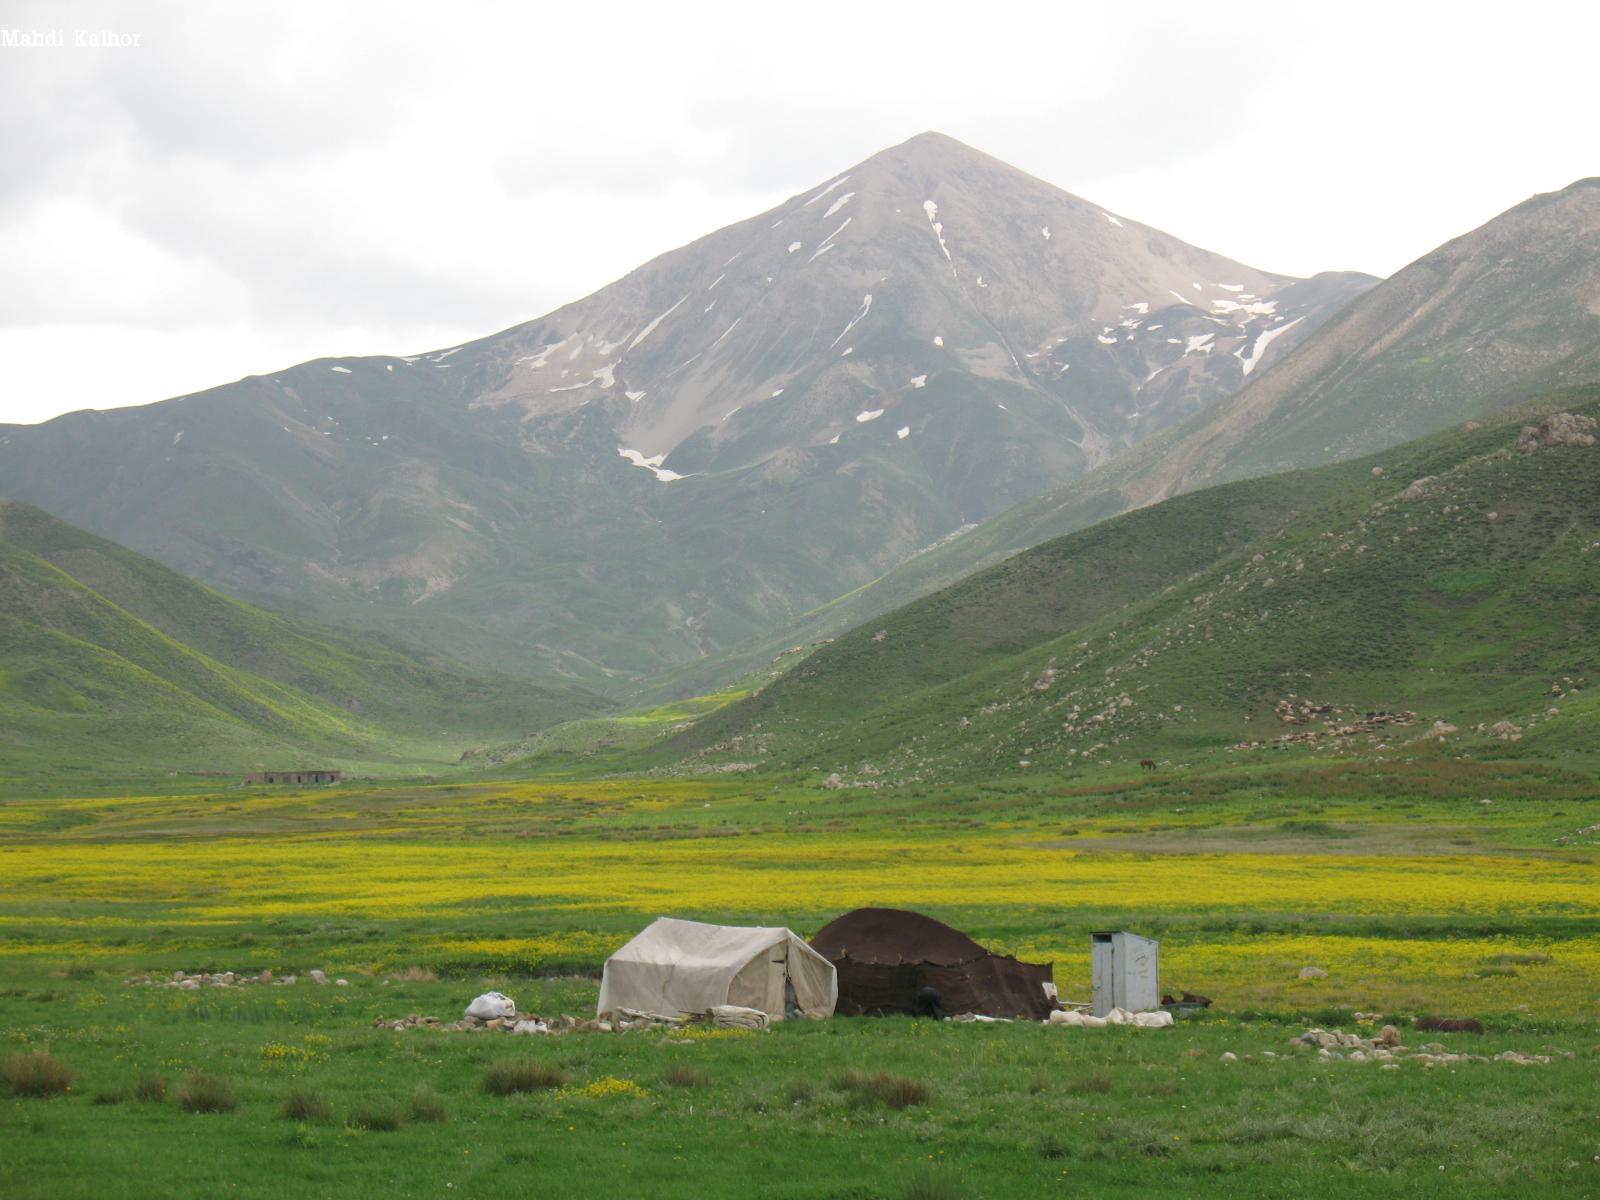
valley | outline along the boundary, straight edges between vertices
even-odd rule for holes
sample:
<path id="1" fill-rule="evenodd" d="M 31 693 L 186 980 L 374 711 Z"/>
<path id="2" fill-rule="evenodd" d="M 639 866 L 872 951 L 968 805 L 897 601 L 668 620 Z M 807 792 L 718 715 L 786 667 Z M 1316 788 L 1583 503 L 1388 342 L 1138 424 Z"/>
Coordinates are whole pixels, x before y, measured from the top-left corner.
<path id="1" fill-rule="evenodd" d="M 90 408 L 0 430 L 0 1195 L 506 1195 L 769 1196 L 800 1200 L 966 1200 L 1006 1196 L 1584 1196 L 1600 1192 L 1600 741 L 1600 183 L 1591 177 L 1530 197 L 1380 279 L 1336 264 L 1299 277 L 1246 265 L 1079 196 L 938 132 L 886 147 L 536 318 L 426 353 L 330 355 L 141 406 Z M 849 909 L 918 911 L 1028 965 L 1028 1009 L 950 1012 L 929 971 L 985 969 L 902 946 L 880 963 L 799 945 Z M 645 965 L 676 987 L 717 975 L 715 1000 L 610 1003 L 616 951 L 659 916 L 735 928 Z M 1107 931 L 1140 934 L 1163 1002 L 1112 1001 Z M 864 965 L 892 974 L 921 1017 L 838 1002 Z M 713 950 L 754 927 L 765 940 L 734 962 Z M 832 981 L 801 1004 L 795 961 Z"/>

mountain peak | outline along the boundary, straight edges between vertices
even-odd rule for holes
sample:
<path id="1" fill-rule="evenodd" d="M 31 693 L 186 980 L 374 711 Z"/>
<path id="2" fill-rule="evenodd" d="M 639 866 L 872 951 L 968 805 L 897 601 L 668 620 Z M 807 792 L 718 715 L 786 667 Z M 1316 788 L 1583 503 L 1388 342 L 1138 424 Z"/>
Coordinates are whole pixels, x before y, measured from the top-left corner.
<path id="1" fill-rule="evenodd" d="M 48 430 L 0 439 L 0 486 L 255 598 L 308 611 L 392 608 L 396 626 L 420 617 L 438 631 L 430 646 L 503 668 L 508 644 L 532 667 L 602 684 L 618 672 L 641 674 L 734 644 L 855 588 L 956 530 L 1083 473 L 1122 448 L 1223 398 L 1338 307 L 1350 281 L 1306 285 L 1265 273 L 1106 211 L 937 131 L 923 131 L 762 212 L 655 258 L 585 299 L 479 341 L 407 358 L 323 360 L 138 413 L 64 420 Z M 307 495 L 341 497 L 347 533 L 328 529 L 325 501 L 286 501 L 276 482 L 238 503 L 265 506 L 282 520 L 266 554 L 208 499 L 209 466 L 245 455 L 282 464 L 311 461 Z M 472 614 L 473 596 L 511 579 L 532 587 L 516 615 L 489 631 Z M 160 479 L 160 500 L 128 505 L 101 497 L 124 473 L 97 467 L 112 457 L 149 464 L 126 474 Z"/>

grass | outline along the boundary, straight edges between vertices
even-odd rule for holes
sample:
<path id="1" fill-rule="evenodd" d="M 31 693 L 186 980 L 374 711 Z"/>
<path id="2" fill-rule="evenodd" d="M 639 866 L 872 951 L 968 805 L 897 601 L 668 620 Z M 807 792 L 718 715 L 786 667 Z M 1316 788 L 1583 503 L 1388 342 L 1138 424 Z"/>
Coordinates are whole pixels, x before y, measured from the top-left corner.
<path id="1" fill-rule="evenodd" d="M 1182 775 L 1120 767 L 971 785 L 826 790 L 788 779 L 510 780 L 251 796 L 182 793 L 0 801 L 0 1044 L 50 1047 L 80 1078 L 55 1101 L 0 1100 L 0 1194 L 28 1198 L 82 1193 L 87 1179 L 110 1200 L 156 1193 L 168 1178 L 257 1197 L 391 1194 L 397 1168 L 416 1192 L 484 1194 L 525 1188 L 530 1169 L 554 1196 L 608 1188 L 671 1198 L 747 1194 L 751 1177 L 769 1178 L 777 1200 L 894 1196 L 923 1184 L 970 1196 L 1063 1194 L 1275 1197 L 1315 1179 L 1358 1199 L 1449 1190 L 1461 1199 L 1596 1191 L 1592 1114 L 1600 1105 L 1600 933 L 1596 846 L 1561 838 L 1600 820 L 1592 760 L 1468 759 L 1425 750 L 1350 760 L 1198 758 Z M 1088 930 L 1128 927 L 1160 938 L 1163 987 L 1211 995 L 1214 1007 L 1163 1031 L 846 1019 L 684 1039 L 651 1033 L 512 1035 L 374 1028 L 373 1020 L 417 1013 L 452 1021 L 477 993 L 498 989 L 541 1016 L 591 1015 L 603 958 L 657 912 L 813 931 L 843 908 L 870 901 L 924 908 L 1006 951 L 1053 962 L 1063 996 L 1088 994 Z M 1381 1012 L 1407 1039 L 1490 1056 L 1507 1049 L 1553 1054 L 1548 1066 L 1471 1063 L 1433 1069 L 1319 1061 L 1287 1047 L 1309 1024 L 1355 1029 L 1354 1012 Z M 162 1096 L 197 1075 L 228 1081 L 237 1119 L 199 1119 Z M 164 986 L 174 971 L 272 972 L 278 982 L 184 989 Z M 1407 1018 L 1430 1013 L 1481 1020 L 1485 1034 L 1417 1031 Z M 133 1082 L 150 1103 L 93 1104 Z M 344 988 L 309 983 L 313 966 L 351 982 Z M 806 1171 L 773 1172 L 772 1146 Z"/>
<path id="2" fill-rule="evenodd" d="M 1506 1049 L 1559 1052 L 1548 1066 L 1469 1062 L 1451 1070 L 1320 1061 L 1287 1045 L 1311 1018 L 1203 1015 L 1170 1030 L 1058 1030 L 1035 1025 L 981 1026 L 864 1018 L 782 1024 L 767 1032 L 674 1045 L 653 1033 L 563 1035 L 540 1041 L 540 1057 L 565 1075 L 559 1087 L 486 1092 L 484 1072 L 506 1059 L 505 1034 L 372 1030 L 371 1014 L 450 1011 L 485 984 L 480 977 L 398 985 L 359 975 L 349 989 L 290 988 L 193 994 L 75 979 L 61 983 L 56 1050 L 79 1070 L 79 1088 L 53 1101 L 0 1100 L 0 1190 L 10 1198 L 81 1194 L 88 1179 L 109 1198 L 155 1194 L 176 1174 L 247 1197 L 325 1196 L 331 1173 L 348 1196 L 391 1194 L 397 1169 L 416 1192 L 484 1194 L 525 1188 L 532 1163 L 548 1195 L 583 1195 L 602 1184 L 669 1200 L 749 1194 L 749 1179 L 765 1170 L 779 1200 L 848 1195 L 896 1197 L 914 1181 L 952 1187 L 969 1196 L 1044 1195 L 1068 1186 L 1085 1194 L 1267 1197 L 1330 1185 L 1355 1198 L 1434 1193 L 1441 1181 L 1464 1200 L 1514 1195 L 1582 1195 L 1595 1184 L 1593 1113 L 1600 1104 L 1594 1024 L 1530 1023 L 1478 1035 L 1404 1032 L 1405 1039 L 1491 1055 Z M 229 1079 L 239 1104 L 232 1118 L 197 1118 L 176 1104 L 95 1106 L 92 1096 L 175 1060 L 181 1069 Z M 594 980 L 501 981 L 533 1012 L 593 1011 Z M 260 1058 L 259 1045 L 313 1036 L 323 1057 L 285 1064 Z M 0 996 L 0 1030 L 38 1022 L 38 1011 L 23 997 Z M 664 1082 L 681 1065 L 705 1076 L 687 1089 Z M 772 1173 L 774 1146 L 804 1171 Z M 115 999 L 116 1025 L 83 1020 Z M 455 1119 L 437 1122 L 419 1095 L 448 1108 Z M 278 1119 L 297 1093 L 321 1100 Z M 1076 1084 L 1104 1076 L 1110 1090 Z"/>

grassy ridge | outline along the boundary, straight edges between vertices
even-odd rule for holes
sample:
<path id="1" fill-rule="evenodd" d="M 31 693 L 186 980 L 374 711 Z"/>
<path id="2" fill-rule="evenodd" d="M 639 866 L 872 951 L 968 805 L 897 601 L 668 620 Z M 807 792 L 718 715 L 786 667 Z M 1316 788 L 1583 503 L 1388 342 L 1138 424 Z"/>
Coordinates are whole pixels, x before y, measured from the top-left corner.
<path id="1" fill-rule="evenodd" d="M 229 599 L 150 561 L 24 505 L 0 501 L 0 710 L 5 714 L 4 762 L 23 773 L 94 764 L 233 767 L 265 758 L 292 762 L 308 754 L 338 762 L 425 761 L 604 709 L 603 702 L 582 693 L 469 675 L 427 662 L 379 640 L 326 629 Z"/>
<path id="2" fill-rule="evenodd" d="M 1591 388 L 1546 399 L 1538 411 L 1448 432 L 1351 464 L 1238 483 L 1184 496 L 1046 544 L 850 632 L 763 689 L 675 737 L 668 748 L 708 760 L 731 758 L 849 772 L 867 760 L 903 779 L 1068 764 L 1089 754 L 1176 754 L 1279 733 L 1274 705 L 1290 695 L 1361 712 L 1406 709 L 1463 726 L 1511 718 L 1526 734 L 1549 720 L 1593 728 L 1582 687 L 1600 662 L 1600 449 L 1555 445 L 1527 455 L 1511 450 L 1524 419 L 1558 409 L 1600 416 L 1600 391 Z"/>

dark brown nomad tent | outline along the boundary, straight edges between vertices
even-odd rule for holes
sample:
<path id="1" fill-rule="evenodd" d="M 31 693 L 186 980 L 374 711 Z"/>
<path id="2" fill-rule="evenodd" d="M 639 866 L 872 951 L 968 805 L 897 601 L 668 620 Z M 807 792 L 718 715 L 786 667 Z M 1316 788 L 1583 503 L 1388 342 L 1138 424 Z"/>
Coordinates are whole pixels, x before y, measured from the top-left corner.
<path id="1" fill-rule="evenodd" d="M 811 940 L 811 946 L 835 965 L 838 985 L 837 1015 L 914 1014 L 918 1009 L 918 993 L 927 986 L 937 990 L 943 1014 L 977 1013 L 996 1017 L 1042 1019 L 1054 1007 L 1043 986 L 1052 981 L 1053 964 L 1031 964 L 993 953 L 960 932 L 932 918 L 910 911 L 863 907 L 845 914 L 821 929 Z"/>

